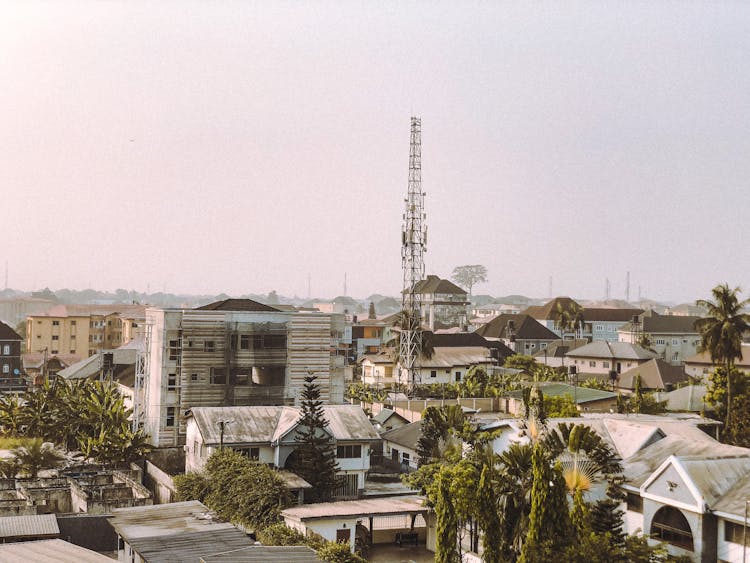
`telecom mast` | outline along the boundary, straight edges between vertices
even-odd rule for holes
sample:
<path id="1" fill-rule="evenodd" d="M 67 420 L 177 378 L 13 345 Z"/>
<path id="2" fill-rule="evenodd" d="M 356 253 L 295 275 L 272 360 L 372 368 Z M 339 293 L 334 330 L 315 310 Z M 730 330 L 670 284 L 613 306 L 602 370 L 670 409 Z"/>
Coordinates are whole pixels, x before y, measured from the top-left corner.
<path id="1" fill-rule="evenodd" d="M 409 386 L 420 383 L 416 363 L 422 347 L 420 296 L 415 287 L 424 277 L 425 269 L 423 256 L 426 251 L 426 231 L 424 207 L 424 195 L 421 184 L 421 118 L 411 117 L 411 124 L 408 191 L 405 201 L 405 212 L 403 216 L 402 239 L 402 264 L 403 274 L 402 315 L 399 360 L 402 380 L 405 375 Z"/>

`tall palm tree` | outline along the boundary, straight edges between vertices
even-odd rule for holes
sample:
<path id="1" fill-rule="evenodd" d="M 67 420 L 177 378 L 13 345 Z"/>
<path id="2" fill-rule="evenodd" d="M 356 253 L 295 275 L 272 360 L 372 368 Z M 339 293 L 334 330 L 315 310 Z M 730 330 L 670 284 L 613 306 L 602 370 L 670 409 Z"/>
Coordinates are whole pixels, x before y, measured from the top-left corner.
<path id="1" fill-rule="evenodd" d="M 697 300 L 696 305 L 707 310 L 707 317 L 695 321 L 695 327 L 701 335 L 701 340 L 698 350 L 702 352 L 709 352 L 713 364 L 721 364 L 726 368 L 727 380 L 727 387 L 726 392 L 727 398 L 725 428 L 730 428 L 732 393 L 731 374 L 735 360 L 742 358 L 742 349 L 741 345 L 743 334 L 750 332 L 750 315 L 742 313 L 743 308 L 750 305 L 750 298 L 740 302 L 739 295 L 741 291 L 740 287 L 730 288 L 727 283 L 712 288 L 713 300 Z"/>
<path id="2" fill-rule="evenodd" d="M 64 454 L 56 449 L 52 443 L 43 441 L 41 438 L 28 439 L 25 445 L 14 448 L 13 453 L 17 460 L 22 471 L 29 475 L 32 478 L 36 478 L 40 469 L 55 468 L 61 466 L 66 459 Z"/>

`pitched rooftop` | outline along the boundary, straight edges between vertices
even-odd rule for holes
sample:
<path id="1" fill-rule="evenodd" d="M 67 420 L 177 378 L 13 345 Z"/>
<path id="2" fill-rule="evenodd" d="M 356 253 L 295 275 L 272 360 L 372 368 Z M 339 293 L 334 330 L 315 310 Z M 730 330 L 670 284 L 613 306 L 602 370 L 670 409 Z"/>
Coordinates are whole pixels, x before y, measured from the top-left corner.
<path id="1" fill-rule="evenodd" d="M 196 310 L 234 311 L 265 312 L 277 312 L 280 310 L 270 306 L 250 299 L 242 299 L 230 298 L 224 300 L 218 301 L 196 308 Z"/>

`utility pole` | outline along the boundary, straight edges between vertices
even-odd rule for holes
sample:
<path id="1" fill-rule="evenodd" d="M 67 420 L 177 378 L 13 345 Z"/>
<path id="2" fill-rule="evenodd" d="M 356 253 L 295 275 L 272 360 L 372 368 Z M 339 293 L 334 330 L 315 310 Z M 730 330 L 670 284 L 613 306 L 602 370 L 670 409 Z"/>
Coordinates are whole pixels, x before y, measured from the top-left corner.
<path id="1" fill-rule="evenodd" d="M 220 450 L 223 450 L 224 444 L 224 439 L 225 429 L 227 425 L 235 421 L 233 420 L 219 420 L 218 423 L 220 431 Z"/>
<path id="2" fill-rule="evenodd" d="M 403 276 L 401 334 L 400 340 L 399 359 L 401 375 L 405 373 L 408 384 L 412 389 L 419 381 L 417 362 L 422 346 L 421 317 L 421 296 L 417 291 L 417 284 L 423 280 L 425 271 L 424 256 L 426 249 L 426 215 L 424 211 L 424 194 L 421 184 L 421 118 L 411 117 L 411 124 L 409 166 L 408 189 L 403 218 L 401 251 Z"/>
<path id="3" fill-rule="evenodd" d="M 629 302 L 630 298 L 630 273 L 628 270 L 626 277 L 626 291 L 625 298 L 626 302 Z"/>

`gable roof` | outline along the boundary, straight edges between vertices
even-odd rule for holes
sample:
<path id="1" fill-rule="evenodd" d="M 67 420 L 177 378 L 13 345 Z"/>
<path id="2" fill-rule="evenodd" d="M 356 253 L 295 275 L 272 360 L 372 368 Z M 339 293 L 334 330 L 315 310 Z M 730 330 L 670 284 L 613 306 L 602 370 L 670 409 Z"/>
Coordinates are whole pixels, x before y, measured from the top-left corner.
<path id="1" fill-rule="evenodd" d="M 102 367 L 102 353 L 113 353 L 113 365 L 118 366 L 135 365 L 138 351 L 136 348 L 119 348 L 117 349 L 100 351 L 92 355 L 61 370 L 58 375 L 66 379 L 84 379 L 100 374 Z"/>
<path id="2" fill-rule="evenodd" d="M 561 382 L 541 382 L 538 384 L 544 396 L 554 397 L 568 395 L 572 398 L 575 398 L 577 404 L 582 404 L 590 402 L 611 399 L 615 399 L 618 395 L 612 392 L 591 388 L 581 387 L 577 387 Z M 504 395 L 517 399 L 521 399 L 524 391 L 520 390 L 510 391 Z"/>
<path id="3" fill-rule="evenodd" d="M 414 292 L 422 294 L 455 294 L 466 295 L 467 292 L 449 280 L 442 279 L 435 275 L 428 275 L 426 279 L 421 280 L 414 285 Z"/>
<path id="4" fill-rule="evenodd" d="M 627 308 L 583 308 L 583 315 L 585 322 L 623 322 L 631 321 L 633 317 L 642 313 L 643 309 Z"/>
<path id="5" fill-rule="evenodd" d="M 750 368 L 750 344 L 743 343 L 741 346 L 741 351 L 742 357 L 734 363 L 735 367 L 746 368 Z M 709 352 L 703 352 L 694 355 L 686 359 L 685 361 L 686 365 L 691 363 L 696 364 L 713 365 Z"/>
<path id="6" fill-rule="evenodd" d="M 530 306 L 521 313 L 523 314 L 527 314 L 538 320 L 556 320 L 559 318 L 560 314 L 558 310 L 558 305 L 564 310 L 574 307 L 580 307 L 582 306 L 570 297 L 557 297 L 540 306 Z"/>
<path id="7" fill-rule="evenodd" d="M 571 351 L 566 354 L 567 357 L 586 358 L 621 359 L 650 359 L 658 357 L 658 354 L 645 349 L 637 345 L 624 342 L 595 341 Z"/>
<path id="8" fill-rule="evenodd" d="M 618 387 L 626 389 L 634 389 L 636 375 L 640 375 L 642 388 L 647 389 L 664 390 L 669 386 L 687 381 L 688 377 L 683 368 L 678 366 L 674 366 L 659 358 L 654 358 L 626 371 L 619 376 L 618 381 Z"/>
<path id="9" fill-rule="evenodd" d="M 445 368 L 469 366 L 480 364 L 491 364 L 493 361 L 488 348 L 480 346 L 467 346 L 463 347 L 434 347 L 432 356 L 428 359 L 421 355 L 416 365 L 421 368 Z"/>
<path id="10" fill-rule="evenodd" d="M 272 546 L 255 545 L 248 547 L 230 550 L 224 550 L 220 553 L 201 556 L 200 563 L 314 563 L 322 561 L 313 549 L 307 546 Z"/>
<path id="11" fill-rule="evenodd" d="M 0 321 L 0 340 L 8 340 L 21 341 L 24 339 L 13 330 L 9 325 L 2 321 Z"/>
<path id="12" fill-rule="evenodd" d="M 270 306 L 250 299 L 242 299 L 230 298 L 224 300 L 218 301 L 196 308 L 196 310 L 236 311 L 265 312 L 279 312 L 279 309 Z"/>
<path id="13" fill-rule="evenodd" d="M 423 331 L 423 339 L 427 340 L 433 347 L 465 347 L 469 346 L 476 347 L 485 347 L 497 350 L 500 357 L 506 357 L 514 354 L 515 352 L 501 342 L 496 340 L 488 340 L 477 332 L 437 333 L 433 333 L 429 331 Z"/>
<path id="14" fill-rule="evenodd" d="M 638 330 L 644 333 L 657 334 L 698 334 L 698 330 L 695 327 L 695 322 L 702 317 L 694 316 L 660 315 L 652 310 L 639 315 L 639 323 Z M 628 322 L 620 327 L 619 331 L 626 332 L 633 330 L 632 322 Z"/>
<path id="15" fill-rule="evenodd" d="M 516 339 L 523 340 L 555 340 L 560 337 L 529 315 L 523 314 L 505 314 L 499 315 L 475 331 L 478 334 L 486 338 L 510 339 L 512 331 Z M 509 322 L 512 322 L 514 327 L 513 331 L 509 330 Z"/>
<path id="16" fill-rule="evenodd" d="M 577 349 L 589 343 L 589 340 L 585 338 L 577 339 L 568 339 L 562 340 L 558 339 L 552 342 L 548 343 L 546 347 L 534 353 L 532 357 L 537 357 L 562 358 L 570 351 Z"/>
<path id="17" fill-rule="evenodd" d="M 191 413 L 206 444 L 219 444 L 221 440 L 219 421 L 232 421 L 224 426 L 224 443 L 228 445 L 235 444 L 271 444 L 279 440 L 296 426 L 300 418 L 301 408 L 288 406 L 241 406 L 239 407 L 196 407 L 191 409 Z M 337 441 L 369 441 L 380 440 L 378 435 L 361 407 L 354 405 L 322 405 L 328 423 L 327 430 Z"/>
<path id="18" fill-rule="evenodd" d="M 381 424 L 385 424 L 390 418 L 395 416 L 403 421 L 403 422 L 408 423 L 407 419 L 395 411 L 387 408 L 383 408 L 378 414 L 372 417 L 372 421 Z"/>
<path id="19" fill-rule="evenodd" d="M 417 443 L 421 435 L 421 429 L 422 421 L 420 420 L 386 432 L 381 435 L 382 439 L 412 450 L 416 450 Z"/>
<path id="20" fill-rule="evenodd" d="M 60 539 L 48 539 L 50 540 L 29 541 L 0 544 L 0 560 L 6 563 L 27 563 L 31 561 L 39 563 L 112 563 L 112 559 L 98 553 Z"/>

